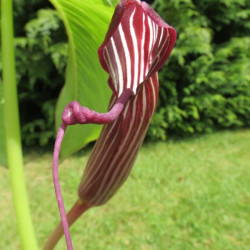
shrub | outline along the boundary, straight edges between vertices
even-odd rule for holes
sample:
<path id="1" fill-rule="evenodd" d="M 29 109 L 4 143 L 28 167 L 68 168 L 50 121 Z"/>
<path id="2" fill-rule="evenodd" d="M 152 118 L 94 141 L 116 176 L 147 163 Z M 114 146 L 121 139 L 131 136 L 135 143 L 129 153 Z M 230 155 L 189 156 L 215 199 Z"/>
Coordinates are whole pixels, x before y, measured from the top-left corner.
<path id="1" fill-rule="evenodd" d="M 30 3 L 25 1 L 15 2 L 15 29 L 16 33 L 15 43 L 16 61 L 17 77 L 19 96 L 19 104 L 21 117 L 21 124 L 22 138 L 25 145 L 45 145 L 54 139 L 54 113 L 56 101 L 64 82 L 64 74 L 67 56 L 67 40 L 63 25 L 56 11 L 51 9 L 39 9 L 42 7 L 50 7 L 47 1 L 42 1 L 34 0 Z"/>
<path id="2" fill-rule="evenodd" d="M 249 29 L 250 3 L 244 0 L 240 1 L 234 0 L 201 0 L 154 0 L 154 6 L 163 18 L 176 28 L 178 36 L 176 45 L 167 65 L 160 71 L 160 97 L 158 111 L 152 122 L 148 135 L 150 139 L 163 139 L 167 137 L 162 135 L 162 127 L 166 128 L 165 135 L 183 136 L 214 131 L 218 129 L 250 126 L 250 44 Z"/>
<path id="3" fill-rule="evenodd" d="M 199 133 L 208 133 L 219 129 L 249 127 L 250 121 L 250 40 L 249 32 L 250 26 L 250 2 L 246 0 L 157 0 L 149 1 L 161 16 L 170 24 L 176 28 L 178 34 L 176 46 L 167 64 L 160 72 L 160 95 L 158 109 L 154 117 L 147 135 L 147 140 L 166 140 L 167 136 L 187 136 Z M 40 0 L 14 0 L 16 61 L 21 119 L 22 138 L 25 145 L 47 145 L 54 137 L 54 113 L 56 101 L 64 82 L 64 74 L 67 56 L 67 39 L 62 22 L 48 1 Z"/>

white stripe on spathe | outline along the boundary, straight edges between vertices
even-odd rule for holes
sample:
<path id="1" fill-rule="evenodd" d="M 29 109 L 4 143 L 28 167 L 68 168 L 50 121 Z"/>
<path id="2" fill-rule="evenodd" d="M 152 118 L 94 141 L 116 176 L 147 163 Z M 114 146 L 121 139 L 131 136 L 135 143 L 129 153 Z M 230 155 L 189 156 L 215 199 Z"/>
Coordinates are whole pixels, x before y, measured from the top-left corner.
<path id="1" fill-rule="evenodd" d="M 164 31 L 163 33 L 164 30 L 161 26 L 160 30 L 161 34 L 160 32 L 160 37 L 159 41 L 158 46 L 159 47 L 161 43 L 163 35 Z"/>
<path id="2" fill-rule="evenodd" d="M 153 33 L 153 46 L 155 44 L 156 38 L 156 27 L 155 22 L 151 20 L 152 21 Z"/>
<path id="3" fill-rule="evenodd" d="M 117 72 L 119 80 L 119 92 L 118 96 L 120 96 L 122 94 L 124 82 L 123 81 L 123 72 L 121 63 L 119 57 L 115 43 L 113 37 L 111 37 L 111 42 L 113 50 L 115 55 L 115 59 L 117 67 Z"/>
<path id="4" fill-rule="evenodd" d="M 104 58 L 106 63 L 110 69 L 111 77 L 113 80 L 114 85 L 116 92 L 117 90 L 117 84 L 118 86 L 116 75 L 113 68 L 111 61 L 111 60 L 107 47 L 105 47 L 104 51 L 105 49 Z M 106 57 L 107 55 L 107 59 Z"/>
<path id="5" fill-rule="evenodd" d="M 127 77 L 127 86 L 124 87 L 129 88 L 131 88 L 131 58 L 127 43 L 122 26 L 120 23 L 118 30 L 119 28 L 119 32 L 123 46 L 124 50 L 126 63 Z"/>
<path id="6" fill-rule="evenodd" d="M 145 71 L 144 66 L 144 53 L 145 47 L 144 49 L 145 43 L 145 32 L 146 34 L 145 29 L 145 15 L 143 12 L 143 24 L 142 22 L 143 26 L 142 34 L 141 49 L 141 58 L 140 62 L 141 60 L 140 71 L 140 77 L 139 81 L 141 81 L 138 83 L 142 83 L 145 77 L 144 72 Z"/>
<path id="7" fill-rule="evenodd" d="M 154 108 L 155 110 L 157 105 L 156 100 L 156 96 L 155 89 L 153 83 L 154 85 L 152 77 L 148 80 L 150 81 L 150 85 L 152 89 L 152 93 L 153 93 L 152 95 L 153 97 Z M 156 78 L 158 82 L 158 74 L 156 77 Z"/>
<path id="8" fill-rule="evenodd" d="M 153 40 L 153 36 L 152 23 L 151 19 L 148 17 L 147 20 L 148 18 L 149 31 L 150 35 L 149 33 L 150 40 L 148 50 L 149 56 L 148 61 L 149 59 L 147 67 L 147 72 L 145 73 L 148 73 L 149 67 L 149 65 L 151 65 L 152 58 L 151 57 L 151 53 Z"/>
<path id="9" fill-rule="evenodd" d="M 136 90 L 138 85 L 138 81 L 139 63 L 138 45 L 138 44 L 133 22 L 134 21 L 134 17 L 136 9 L 135 8 L 130 18 L 130 30 L 132 39 L 134 54 L 134 73 L 133 78 L 134 76 L 133 87 L 133 92 L 136 93 Z"/>

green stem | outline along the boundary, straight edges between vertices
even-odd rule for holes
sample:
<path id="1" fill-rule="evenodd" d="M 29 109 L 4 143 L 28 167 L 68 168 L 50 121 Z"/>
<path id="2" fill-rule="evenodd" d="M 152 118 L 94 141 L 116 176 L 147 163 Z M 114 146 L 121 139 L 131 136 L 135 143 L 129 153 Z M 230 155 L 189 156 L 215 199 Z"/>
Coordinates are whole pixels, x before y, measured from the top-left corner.
<path id="1" fill-rule="evenodd" d="M 2 25 L 1 29 L 2 33 L 1 35 L 2 39 L 2 53 L 4 97 L 5 101 L 4 108 L 4 118 L 6 141 L 6 148 L 8 160 L 8 164 L 10 172 L 10 176 L 13 196 L 13 200 L 17 219 L 18 228 L 21 240 L 22 249 L 27 250 L 34 250 L 38 249 L 32 223 L 28 202 L 23 169 L 23 162 L 21 140 L 20 135 L 19 118 L 17 94 L 14 51 L 13 34 L 13 29 L 12 0 L 1 0 L 1 18 Z"/>

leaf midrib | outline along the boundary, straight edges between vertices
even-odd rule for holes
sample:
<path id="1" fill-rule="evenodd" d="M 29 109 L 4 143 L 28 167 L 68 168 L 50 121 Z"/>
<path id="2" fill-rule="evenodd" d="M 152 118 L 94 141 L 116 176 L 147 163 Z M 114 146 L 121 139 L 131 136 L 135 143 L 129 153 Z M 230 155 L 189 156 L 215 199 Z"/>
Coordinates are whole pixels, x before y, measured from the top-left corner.
<path id="1" fill-rule="evenodd" d="M 56 7 L 61 16 L 62 19 L 65 26 L 66 32 L 68 36 L 69 44 L 69 50 L 71 50 L 72 54 L 72 59 L 74 74 L 76 84 L 73 85 L 75 85 L 74 92 L 74 96 L 76 100 L 77 98 L 78 88 L 78 84 L 77 67 L 76 52 L 76 48 L 72 32 L 71 31 L 67 16 L 60 4 L 59 4 L 57 0 L 50 0 Z"/>

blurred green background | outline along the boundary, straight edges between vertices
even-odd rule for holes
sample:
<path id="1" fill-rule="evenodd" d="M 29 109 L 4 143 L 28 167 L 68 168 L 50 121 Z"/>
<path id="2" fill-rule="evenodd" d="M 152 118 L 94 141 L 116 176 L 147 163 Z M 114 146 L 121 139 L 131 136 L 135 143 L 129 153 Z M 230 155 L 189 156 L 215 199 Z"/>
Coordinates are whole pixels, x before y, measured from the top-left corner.
<path id="1" fill-rule="evenodd" d="M 164 141 L 169 137 L 182 138 L 189 135 L 208 133 L 218 130 L 250 127 L 250 2 L 245 0 L 155 0 L 151 1 L 152 5 L 163 18 L 177 30 L 178 38 L 174 49 L 167 63 L 160 72 L 160 98 L 158 108 L 148 132 L 147 141 Z M 55 137 L 54 121 L 56 101 L 65 81 L 64 77 L 67 58 L 67 36 L 62 22 L 51 4 L 45 0 L 14 0 L 15 48 L 22 136 L 23 143 L 27 146 L 47 146 L 52 144 Z"/>

